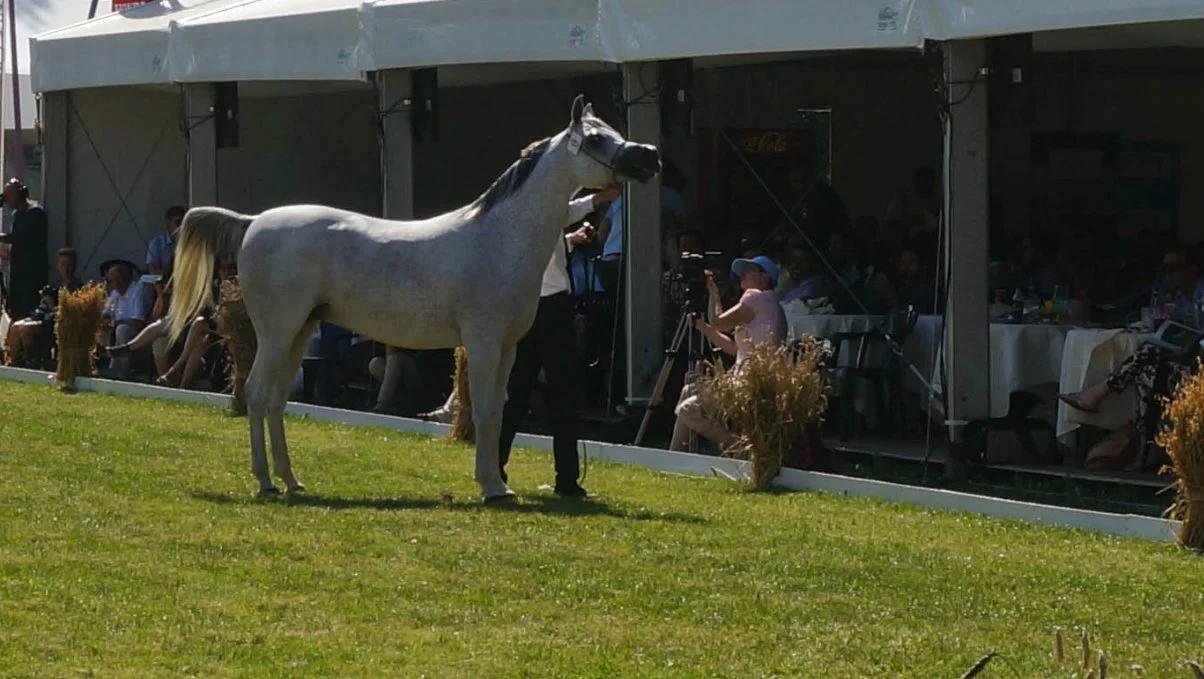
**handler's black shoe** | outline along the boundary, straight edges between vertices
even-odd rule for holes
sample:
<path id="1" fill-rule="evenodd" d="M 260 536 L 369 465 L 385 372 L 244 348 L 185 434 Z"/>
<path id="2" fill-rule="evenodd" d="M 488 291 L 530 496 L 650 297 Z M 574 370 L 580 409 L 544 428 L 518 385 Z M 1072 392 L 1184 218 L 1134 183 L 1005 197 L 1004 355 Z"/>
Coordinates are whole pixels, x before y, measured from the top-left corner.
<path id="1" fill-rule="evenodd" d="M 554 488 L 554 493 L 558 496 L 564 498 L 578 498 L 583 499 L 589 497 L 589 493 L 574 481 L 572 484 L 558 485 Z"/>

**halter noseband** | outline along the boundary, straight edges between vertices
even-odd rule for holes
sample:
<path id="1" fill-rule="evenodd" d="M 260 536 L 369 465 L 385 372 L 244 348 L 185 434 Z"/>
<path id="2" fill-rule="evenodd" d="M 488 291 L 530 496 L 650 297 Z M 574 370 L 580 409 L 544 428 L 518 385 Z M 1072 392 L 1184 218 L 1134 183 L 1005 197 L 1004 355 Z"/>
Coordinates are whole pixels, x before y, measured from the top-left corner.
<path id="1" fill-rule="evenodd" d="M 585 143 L 587 136 L 584 132 L 584 125 L 582 125 L 582 142 L 580 150 L 586 157 L 604 167 L 610 171 L 613 183 L 619 183 L 615 167 L 618 156 L 632 143 L 626 139 L 618 144 L 608 160 L 604 160 L 595 155 Z"/>

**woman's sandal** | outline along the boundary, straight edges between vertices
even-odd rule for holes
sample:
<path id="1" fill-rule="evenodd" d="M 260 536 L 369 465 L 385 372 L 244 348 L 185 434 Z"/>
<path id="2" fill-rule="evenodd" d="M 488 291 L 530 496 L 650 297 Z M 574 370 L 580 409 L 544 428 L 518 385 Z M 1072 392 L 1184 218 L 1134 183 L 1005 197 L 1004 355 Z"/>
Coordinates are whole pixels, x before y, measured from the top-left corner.
<path id="1" fill-rule="evenodd" d="M 158 386 L 173 388 L 178 388 L 180 384 L 180 379 L 170 379 L 167 373 L 156 378 L 155 383 Z"/>
<path id="2" fill-rule="evenodd" d="M 105 351 L 112 357 L 117 358 L 128 356 L 132 351 L 128 343 L 106 347 Z"/>
<path id="3" fill-rule="evenodd" d="M 1066 394 L 1059 394 L 1058 399 L 1077 410 L 1088 413 L 1098 413 L 1100 409 L 1089 407 L 1080 401 L 1077 393 L 1070 393 Z"/>

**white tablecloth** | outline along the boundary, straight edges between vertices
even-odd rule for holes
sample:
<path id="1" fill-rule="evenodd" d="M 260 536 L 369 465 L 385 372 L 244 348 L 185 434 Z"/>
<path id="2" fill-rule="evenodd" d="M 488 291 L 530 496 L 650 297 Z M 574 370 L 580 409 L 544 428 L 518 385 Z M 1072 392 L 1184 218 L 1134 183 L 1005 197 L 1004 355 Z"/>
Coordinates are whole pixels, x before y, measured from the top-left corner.
<path id="1" fill-rule="evenodd" d="M 1148 336 L 1119 329 L 1104 330 L 1090 329 L 1074 329 L 1067 335 L 1058 390 L 1062 393 L 1076 392 L 1102 382 L 1139 348 Z M 1099 413 L 1086 413 L 1059 402 L 1057 422 L 1057 435 L 1061 437 L 1071 433 L 1081 425 L 1087 424 L 1111 430 L 1124 426 L 1134 418 L 1136 405 L 1136 392 L 1131 386 L 1123 394 L 1111 395 L 1102 402 Z"/>

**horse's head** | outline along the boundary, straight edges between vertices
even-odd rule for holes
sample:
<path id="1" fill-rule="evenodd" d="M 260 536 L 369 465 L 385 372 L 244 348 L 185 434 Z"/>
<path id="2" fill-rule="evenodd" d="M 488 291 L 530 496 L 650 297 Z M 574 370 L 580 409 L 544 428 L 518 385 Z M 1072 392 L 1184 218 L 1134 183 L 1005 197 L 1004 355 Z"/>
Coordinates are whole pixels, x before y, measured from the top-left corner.
<path id="1" fill-rule="evenodd" d="M 573 158 L 572 166 L 581 187 L 597 188 L 618 182 L 629 181 L 646 182 L 658 174 L 661 168 L 659 153 L 654 146 L 629 142 L 613 128 L 594 115 L 591 105 L 585 103 L 583 94 L 575 99 L 572 108 L 570 125 L 564 136 L 568 152 Z"/>

